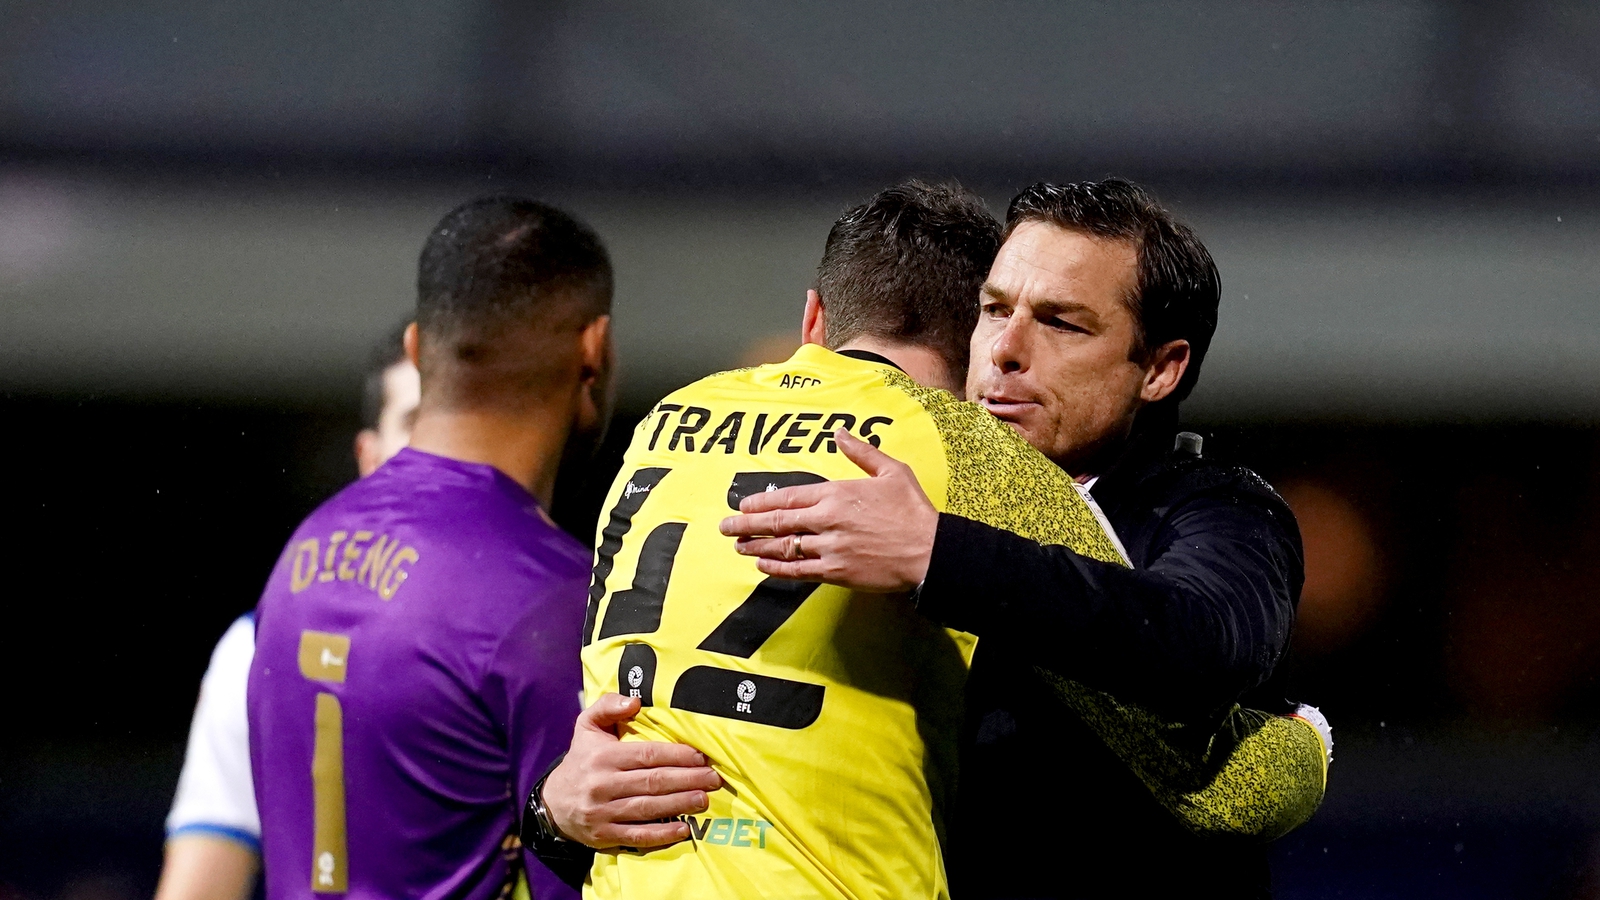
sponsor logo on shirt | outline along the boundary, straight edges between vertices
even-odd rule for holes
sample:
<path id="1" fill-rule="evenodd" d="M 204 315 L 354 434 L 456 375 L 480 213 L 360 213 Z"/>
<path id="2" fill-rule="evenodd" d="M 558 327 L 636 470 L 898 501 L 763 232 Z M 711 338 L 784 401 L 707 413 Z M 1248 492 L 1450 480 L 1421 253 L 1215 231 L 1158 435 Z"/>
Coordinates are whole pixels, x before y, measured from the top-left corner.
<path id="1" fill-rule="evenodd" d="M 733 847 L 765 849 L 767 841 L 767 830 L 772 827 L 770 822 L 760 819 L 716 817 L 699 817 L 688 815 L 681 818 L 690 826 L 692 840 L 708 844 Z"/>
<path id="2" fill-rule="evenodd" d="M 347 676 L 347 662 L 351 641 L 350 636 L 305 629 L 301 634 L 298 655 L 300 672 L 309 680 L 330 683 L 344 683 Z"/>

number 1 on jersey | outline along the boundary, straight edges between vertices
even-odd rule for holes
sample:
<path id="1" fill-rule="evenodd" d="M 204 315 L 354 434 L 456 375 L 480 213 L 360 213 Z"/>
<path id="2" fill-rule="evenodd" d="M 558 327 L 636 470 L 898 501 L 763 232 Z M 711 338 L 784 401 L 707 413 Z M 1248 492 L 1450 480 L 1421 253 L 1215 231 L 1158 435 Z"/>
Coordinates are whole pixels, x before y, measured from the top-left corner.
<path id="1" fill-rule="evenodd" d="M 348 889 L 348 863 L 343 749 L 342 744 L 342 704 L 332 693 L 320 692 L 316 695 L 315 732 L 312 767 L 314 825 L 312 891 L 318 893 L 345 893 Z"/>
<path id="2" fill-rule="evenodd" d="M 314 737 L 312 760 L 313 818 L 313 848 L 311 866 L 311 890 L 315 893 L 346 893 L 348 889 L 347 823 L 342 728 L 343 714 L 341 702 L 332 692 L 320 691 L 315 696 Z M 301 633 L 297 663 L 306 680 L 322 684 L 340 684 L 346 680 L 350 641 L 349 636 L 306 630 Z"/>

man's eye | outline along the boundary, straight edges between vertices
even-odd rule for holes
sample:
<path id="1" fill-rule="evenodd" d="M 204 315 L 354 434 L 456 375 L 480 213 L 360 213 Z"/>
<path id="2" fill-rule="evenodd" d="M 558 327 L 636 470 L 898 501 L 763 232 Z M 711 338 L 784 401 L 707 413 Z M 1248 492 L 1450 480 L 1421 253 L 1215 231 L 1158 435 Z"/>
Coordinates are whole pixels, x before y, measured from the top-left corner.
<path id="1" fill-rule="evenodd" d="M 1004 317 L 1010 314 L 1010 309 L 1000 304 L 984 304 L 981 309 L 983 314 L 990 317 Z"/>
<path id="2" fill-rule="evenodd" d="M 1046 323 L 1051 327 L 1060 330 L 1081 333 L 1087 333 L 1087 330 L 1068 320 L 1060 318 L 1052 318 Z"/>

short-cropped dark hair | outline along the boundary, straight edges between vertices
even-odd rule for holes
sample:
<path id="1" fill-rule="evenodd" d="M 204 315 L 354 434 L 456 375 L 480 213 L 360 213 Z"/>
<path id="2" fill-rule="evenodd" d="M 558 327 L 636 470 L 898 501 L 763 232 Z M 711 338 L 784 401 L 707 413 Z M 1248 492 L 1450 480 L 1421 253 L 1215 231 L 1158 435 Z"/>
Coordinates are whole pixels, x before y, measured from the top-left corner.
<path id="1" fill-rule="evenodd" d="M 448 391 L 451 401 L 475 402 L 493 393 L 525 394 L 545 376 L 549 355 L 530 349 L 527 338 L 577 329 L 610 310 L 613 290 L 613 268 L 603 243 L 590 227 L 562 210 L 534 200 L 509 196 L 494 196 L 468 202 L 447 213 L 430 233 L 420 256 L 416 321 L 424 343 L 421 364 L 425 380 L 442 365 L 462 374 Z"/>
<path id="2" fill-rule="evenodd" d="M 563 210 L 532 200 L 507 195 L 472 200 L 447 213 L 431 232 L 421 253 L 418 278 L 417 325 L 424 334 L 451 335 L 467 343 L 461 349 L 470 357 L 474 337 L 488 338 L 505 325 L 540 321 L 555 315 L 586 321 L 609 312 L 613 289 L 613 273 L 608 253 L 594 230 Z"/>
<path id="3" fill-rule="evenodd" d="M 362 428 L 376 430 L 379 425 L 383 408 L 387 399 L 385 377 L 388 369 L 407 361 L 403 338 L 410 321 L 405 321 L 391 328 L 370 350 L 364 371 L 361 416 Z"/>
<path id="4" fill-rule="evenodd" d="M 817 288 L 826 312 L 828 346 L 837 347 L 857 337 L 868 336 L 927 347 L 949 360 L 953 371 L 964 374 L 972 333 L 977 321 L 980 290 L 1001 243 L 1001 227 L 976 195 L 956 185 L 932 185 L 913 180 L 886 189 L 840 217 L 830 231 L 818 269 Z"/>
<path id="5" fill-rule="evenodd" d="M 1186 398 L 1199 378 L 1200 367 L 1216 329 L 1220 294 L 1220 275 L 1209 251 L 1190 228 L 1180 222 L 1144 188 L 1119 178 L 1101 181 L 1058 184 L 1039 182 L 1025 189 L 1011 201 L 1004 230 L 1007 237 L 1023 222 L 1040 221 L 1101 238 L 1130 243 L 1137 252 L 1137 280 L 1134 294 L 1126 299 L 1138 329 L 1134 351 L 1144 355 L 1172 340 L 1187 339 L 1192 352 L 1184 377 L 1170 398 L 1175 402 Z"/>

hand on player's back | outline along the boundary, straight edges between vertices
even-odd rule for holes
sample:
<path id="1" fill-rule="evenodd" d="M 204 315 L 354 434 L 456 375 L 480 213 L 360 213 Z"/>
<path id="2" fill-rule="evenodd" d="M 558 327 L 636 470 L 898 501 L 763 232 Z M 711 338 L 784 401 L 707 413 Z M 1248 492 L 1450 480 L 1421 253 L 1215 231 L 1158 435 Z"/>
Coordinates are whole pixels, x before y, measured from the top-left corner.
<path id="1" fill-rule="evenodd" d="M 758 557 L 758 568 L 766 575 L 809 581 L 820 581 L 864 592 L 889 593 L 912 590 L 926 577 L 939 516 L 911 468 L 840 428 L 833 437 L 842 453 L 872 477 L 793 487 L 748 496 L 740 503 L 741 514 L 722 520 L 721 533 L 738 538 L 738 553 Z"/>
<path id="2" fill-rule="evenodd" d="M 608 692 L 578 716 L 570 750 L 544 782 L 543 798 L 553 823 L 565 838 L 599 850 L 620 845 L 641 848 L 672 844 L 690 836 L 686 822 L 657 820 L 702 812 L 709 807 L 706 792 L 721 787 L 721 780 L 700 752 L 686 745 L 651 741 L 620 741 L 615 727 L 633 718 L 640 710 L 640 700 Z"/>

